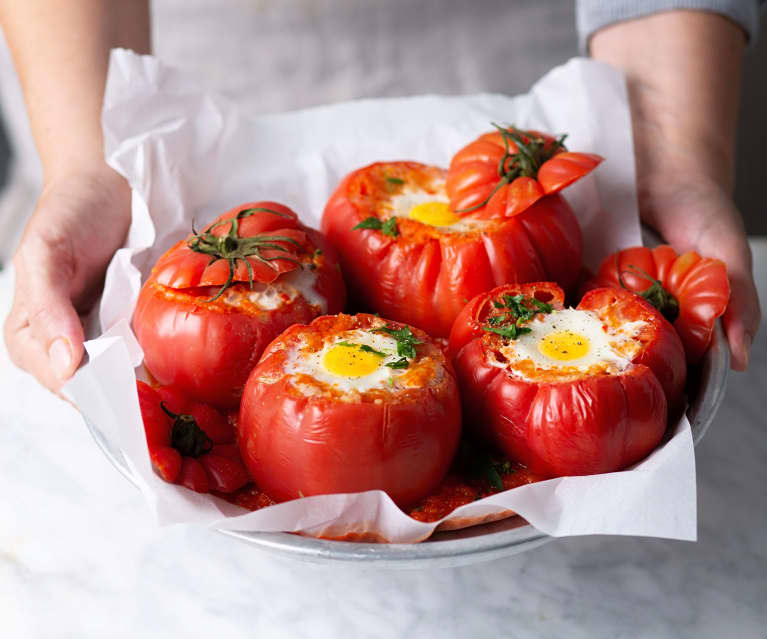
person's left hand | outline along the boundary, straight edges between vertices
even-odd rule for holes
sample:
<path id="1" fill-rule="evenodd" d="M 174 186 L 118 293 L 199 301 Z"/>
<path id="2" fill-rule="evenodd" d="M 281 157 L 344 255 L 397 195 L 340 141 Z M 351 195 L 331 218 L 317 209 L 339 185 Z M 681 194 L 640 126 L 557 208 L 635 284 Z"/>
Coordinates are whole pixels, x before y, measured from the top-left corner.
<path id="1" fill-rule="evenodd" d="M 726 264 L 731 284 L 731 300 L 723 319 L 731 352 L 731 366 L 736 370 L 746 370 L 750 346 L 760 324 L 759 300 L 752 274 L 752 258 L 741 217 L 732 200 L 734 177 L 734 143 L 742 60 L 745 43 L 744 33 L 738 25 L 715 12 L 679 10 L 651 13 L 641 18 L 616 22 L 598 31 L 590 40 L 591 54 L 625 72 L 631 112 L 640 216 L 679 252 L 694 250 L 705 257 L 718 258 Z"/>
<path id="2" fill-rule="evenodd" d="M 752 257 L 741 217 L 728 193 L 692 164 L 673 173 L 674 179 L 668 179 L 668 173 L 658 175 L 638 158 L 638 165 L 646 168 L 638 177 L 641 217 L 652 225 L 679 253 L 694 250 L 706 257 L 718 258 L 726 264 L 731 286 L 731 299 L 723 319 L 731 354 L 731 367 L 742 372 L 748 366 L 750 346 L 759 327 L 761 314 L 758 296 L 752 272 Z M 642 145 L 637 144 L 637 154 L 648 153 Z"/>

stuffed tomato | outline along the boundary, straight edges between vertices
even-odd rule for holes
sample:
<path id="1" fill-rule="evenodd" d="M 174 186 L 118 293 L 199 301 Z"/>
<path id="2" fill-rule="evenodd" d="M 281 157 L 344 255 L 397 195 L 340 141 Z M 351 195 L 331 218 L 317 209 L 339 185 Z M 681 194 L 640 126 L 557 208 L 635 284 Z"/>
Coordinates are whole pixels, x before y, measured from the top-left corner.
<path id="1" fill-rule="evenodd" d="M 505 283 L 556 279 L 568 288 L 574 283 L 581 261 L 582 245 L 581 232 L 572 210 L 563 199 L 551 195 L 524 212 L 510 217 L 502 213 L 487 215 L 485 211 L 459 215 L 450 204 L 445 186 L 447 173 L 442 169 L 413 162 L 375 163 L 353 172 L 342 181 L 328 202 L 323 215 L 322 230 L 338 250 L 347 282 L 359 302 L 387 317 L 414 325 L 435 336 L 446 337 L 456 317 L 466 302 L 478 294 Z"/>
<path id="2" fill-rule="evenodd" d="M 247 380 L 241 403 L 238 430 L 239 448 L 257 486 L 277 502 L 310 495 L 383 489 L 399 506 L 411 505 L 434 489 L 446 474 L 457 447 L 461 429 L 460 404 L 454 373 L 440 347 L 422 331 L 368 314 L 319 317 L 307 326 L 292 326 L 270 344 Z"/>
<path id="3" fill-rule="evenodd" d="M 222 407 L 236 406 L 249 373 L 267 344 L 291 324 L 310 321 L 321 314 L 342 311 L 345 301 L 345 288 L 334 253 L 320 233 L 301 224 L 293 210 L 273 202 L 246 203 L 227 212 L 199 233 L 194 233 L 174 246 L 160 258 L 140 292 L 133 318 L 133 328 L 144 352 L 145 366 L 161 385 L 171 385 L 190 397 Z"/>
<path id="4" fill-rule="evenodd" d="M 562 290 L 552 283 L 537 283 L 522 287 L 511 285 L 497 288 L 471 301 L 457 319 L 449 341 L 463 398 L 466 419 L 479 433 L 511 457 L 527 466 L 531 471 L 546 476 L 580 475 L 616 471 L 642 459 L 658 445 L 667 427 L 669 411 L 673 414 L 680 408 L 686 372 L 683 348 L 677 334 L 660 313 L 637 295 L 619 289 L 595 289 L 584 296 L 577 308 L 564 308 Z"/>
<path id="5" fill-rule="evenodd" d="M 729 301 L 730 287 L 725 264 L 717 259 L 701 257 L 695 250 L 678 255 L 671 246 L 662 245 L 652 249 L 641 246 L 628 248 L 612 254 L 603 261 L 594 279 L 586 287 L 619 287 L 636 292 L 661 311 L 668 320 L 672 322 L 683 343 L 688 362 L 694 364 L 700 360 L 710 344 L 716 319 L 725 313 Z"/>

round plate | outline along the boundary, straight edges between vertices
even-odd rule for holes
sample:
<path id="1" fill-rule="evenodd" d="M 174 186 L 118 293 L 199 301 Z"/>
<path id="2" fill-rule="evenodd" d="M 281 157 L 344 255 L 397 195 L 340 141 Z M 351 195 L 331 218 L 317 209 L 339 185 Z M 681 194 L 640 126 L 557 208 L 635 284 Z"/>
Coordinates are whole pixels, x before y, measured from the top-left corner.
<path id="1" fill-rule="evenodd" d="M 331 541 L 287 533 L 273 533 L 218 531 L 275 554 L 318 563 L 331 562 L 364 562 L 389 567 L 408 568 L 457 566 L 493 559 L 522 552 L 544 544 L 552 539 L 531 526 L 518 515 L 505 520 L 454 531 L 437 532 L 426 541 L 416 544 L 387 544 Z M 729 364 L 729 350 L 720 321 L 717 321 L 711 345 L 700 366 L 690 370 L 691 386 L 696 392 L 691 393 L 688 413 L 695 445 L 700 441 L 711 424 L 724 395 Z M 135 481 L 122 453 L 110 444 L 99 429 L 86 420 L 87 425 L 97 444 L 120 472 L 135 485 Z"/>
<path id="2" fill-rule="evenodd" d="M 272 553 L 315 563 L 338 562 L 361 562 L 396 568 L 442 567 L 464 565 L 519 553 L 539 546 L 554 539 L 535 529 L 518 515 L 504 520 L 453 531 L 436 532 L 426 541 L 415 544 L 390 544 L 334 541 L 314 538 L 291 533 L 243 532 L 218 530 L 223 534 L 233 537 Z M 687 414 L 690 421 L 694 445 L 700 441 L 710 426 L 724 396 L 730 356 L 721 321 L 717 320 L 711 345 L 699 366 L 688 369 L 689 408 Z M 99 429 L 85 419 L 86 423 L 97 444 L 120 472 L 135 485 L 135 481 L 122 453 L 108 442 Z M 642 228 L 645 245 L 654 246 L 661 242 L 648 228 Z"/>

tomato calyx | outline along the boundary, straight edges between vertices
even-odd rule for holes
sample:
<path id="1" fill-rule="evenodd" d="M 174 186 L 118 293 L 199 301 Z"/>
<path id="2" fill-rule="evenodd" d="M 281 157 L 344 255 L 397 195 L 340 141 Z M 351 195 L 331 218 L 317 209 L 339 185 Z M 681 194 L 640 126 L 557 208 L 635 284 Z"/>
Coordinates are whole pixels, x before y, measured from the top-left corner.
<path id="1" fill-rule="evenodd" d="M 679 305 L 678 301 L 668 290 L 663 287 L 662 283 L 641 269 L 629 263 L 628 271 L 651 282 L 650 287 L 643 291 L 633 291 L 646 300 L 654 307 L 672 324 L 679 316 Z M 616 253 L 616 268 L 619 283 L 623 289 L 630 290 L 626 285 L 622 276 L 622 272 L 618 266 Z"/>
<path id="2" fill-rule="evenodd" d="M 500 179 L 485 200 L 473 206 L 456 210 L 455 213 L 468 213 L 485 207 L 496 192 L 519 177 L 528 177 L 536 179 L 541 166 L 555 155 L 560 149 L 565 150 L 564 141 L 567 137 L 565 133 L 551 143 L 536 133 L 519 129 L 513 126 L 503 127 L 495 123 L 491 123 L 501 134 L 504 145 L 504 153 L 498 163 L 497 172 Z M 510 141 L 517 147 L 517 152 L 510 152 Z"/>
<path id="3" fill-rule="evenodd" d="M 192 415 L 175 413 L 166 406 L 163 400 L 159 405 L 164 413 L 173 420 L 171 431 L 171 446 L 179 452 L 182 456 L 187 457 L 197 458 L 204 454 L 209 453 L 213 448 L 213 440 L 201 429 Z"/>
<path id="4" fill-rule="evenodd" d="M 497 334 L 506 339 L 516 339 L 520 335 L 531 332 L 530 328 L 522 325 L 532 320 L 537 314 L 547 314 L 552 312 L 553 305 L 531 297 L 520 294 L 515 295 L 503 294 L 503 301 L 493 300 L 494 309 L 505 311 L 498 315 L 489 316 L 486 320 L 487 325 L 482 326 L 482 330 Z"/>
<path id="5" fill-rule="evenodd" d="M 208 266 L 220 259 L 227 260 L 229 267 L 229 273 L 226 281 L 215 296 L 206 301 L 211 302 L 216 300 L 232 285 L 237 261 L 242 260 L 247 268 L 249 285 L 252 291 L 254 282 L 253 267 L 247 258 L 253 258 L 276 270 L 272 260 L 285 260 L 301 266 L 299 260 L 295 259 L 293 251 L 276 242 L 284 242 L 299 248 L 299 243 L 293 238 L 278 235 L 262 234 L 246 237 L 239 237 L 239 221 L 261 211 L 292 219 L 284 213 L 266 207 L 254 207 L 239 211 L 235 217 L 214 222 L 199 234 L 192 228 L 193 235 L 187 242 L 188 248 L 192 251 L 212 256 Z M 212 230 L 225 224 L 230 224 L 229 231 L 223 235 L 215 235 Z M 263 250 L 273 250 L 286 254 L 268 257 L 263 254 Z"/>

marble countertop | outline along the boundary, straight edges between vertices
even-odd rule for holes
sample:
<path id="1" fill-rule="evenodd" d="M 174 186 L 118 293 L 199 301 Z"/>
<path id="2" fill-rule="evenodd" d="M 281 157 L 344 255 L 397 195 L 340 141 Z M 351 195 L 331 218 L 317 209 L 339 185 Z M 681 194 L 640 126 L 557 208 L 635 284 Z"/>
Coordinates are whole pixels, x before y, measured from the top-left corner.
<path id="1" fill-rule="evenodd" d="M 279 558 L 212 531 L 189 527 L 156 528 L 139 493 L 118 474 L 96 447 L 76 411 L 11 366 L 3 349 L 0 353 L 0 501 L 6 514 L 0 518 L 0 636 L 4 639 L 203 636 L 230 637 L 568 637 L 767 637 L 767 421 L 762 403 L 767 380 L 767 326 L 763 326 L 754 347 L 750 372 L 731 375 L 726 398 L 712 427 L 697 449 L 699 504 L 699 542 L 691 543 L 642 538 L 594 537 L 559 539 L 520 555 L 459 568 L 392 570 L 354 565 L 322 566 Z M 767 285 L 767 240 L 755 244 L 760 285 Z M 4 316 L 10 303 L 10 276 L 0 271 L 0 316 Z"/>

